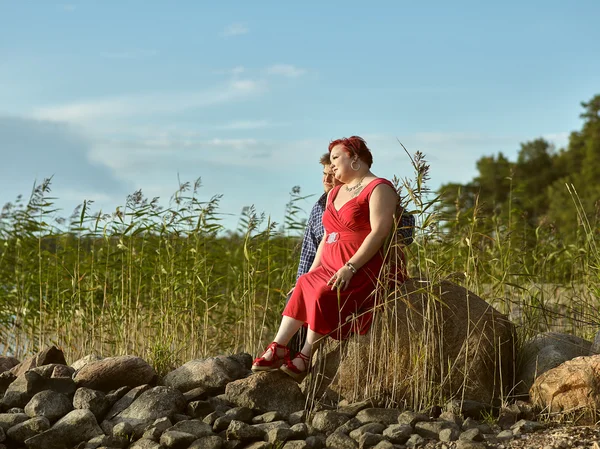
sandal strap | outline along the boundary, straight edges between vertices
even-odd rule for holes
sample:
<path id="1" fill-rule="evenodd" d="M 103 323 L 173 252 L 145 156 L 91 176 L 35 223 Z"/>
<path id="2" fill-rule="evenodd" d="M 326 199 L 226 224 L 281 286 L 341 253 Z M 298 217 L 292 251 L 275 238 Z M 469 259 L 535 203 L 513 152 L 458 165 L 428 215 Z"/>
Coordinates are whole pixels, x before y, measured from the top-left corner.
<path id="1" fill-rule="evenodd" d="M 305 362 L 307 363 L 310 362 L 310 356 L 308 356 L 301 352 L 298 352 L 295 357 L 295 358 L 299 358 Z"/>

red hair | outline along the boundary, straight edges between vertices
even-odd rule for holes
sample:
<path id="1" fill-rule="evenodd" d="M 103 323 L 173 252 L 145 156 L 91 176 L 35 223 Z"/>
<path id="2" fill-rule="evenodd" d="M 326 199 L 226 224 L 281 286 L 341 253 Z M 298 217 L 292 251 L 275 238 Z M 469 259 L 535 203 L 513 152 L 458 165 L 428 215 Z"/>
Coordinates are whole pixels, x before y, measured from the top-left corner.
<path id="1" fill-rule="evenodd" d="M 334 147 L 338 145 L 342 145 L 347 153 L 350 157 L 356 156 L 364 162 L 370 168 L 372 164 L 373 160 L 372 155 L 370 150 L 367 146 L 365 140 L 358 136 L 352 136 L 348 138 L 343 138 L 337 139 L 333 141 L 329 144 L 329 152 L 331 152 Z"/>

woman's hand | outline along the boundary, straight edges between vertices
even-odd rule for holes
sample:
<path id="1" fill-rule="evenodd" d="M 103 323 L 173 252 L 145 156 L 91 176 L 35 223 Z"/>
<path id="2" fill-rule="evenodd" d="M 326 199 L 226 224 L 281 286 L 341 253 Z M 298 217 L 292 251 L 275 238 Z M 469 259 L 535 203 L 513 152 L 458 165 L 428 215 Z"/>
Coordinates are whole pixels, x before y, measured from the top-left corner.
<path id="1" fill-rule="evenodd" d="M 336 288 L 341 290 L 345 290 L 349 285 L 350 281 L 354 274 L 350 269 L 350 268 L 345 265 L 339 269 L 330 279 L 327 284 L 332 286 L 331 289 L 333 290 Z"/>

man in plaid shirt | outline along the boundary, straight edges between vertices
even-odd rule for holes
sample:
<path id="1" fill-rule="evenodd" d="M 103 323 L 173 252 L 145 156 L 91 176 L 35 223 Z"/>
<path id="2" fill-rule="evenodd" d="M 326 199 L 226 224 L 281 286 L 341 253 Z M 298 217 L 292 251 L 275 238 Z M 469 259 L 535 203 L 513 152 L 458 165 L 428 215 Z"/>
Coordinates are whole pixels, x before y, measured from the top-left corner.
<path id="1" fill-rule="evenodd" d="M 304 234 L 296 280 L 305 273 L 309 272 L 314 260 L 319 245 L 324 235 L 324 228 L 322 222 L 322 217 L 326 206 L 327 194 L 335 186 L 340 184 L 338 180 L 334 177 L 330 167 L 330 152 L 321 155 L 320 162 L 323 167 L 323 176 L 322 180 L 324 192 L 314 205 L 309 215 Z M 400 222 L 396 232 L 403 245 L 407 246 L 412 243 L 415 223 L 414 217 L 409 214 L 401 213 L 400 218 Z M 291 340 L 288 345 L 292 351 L 297 352 L 303 347 L 306 336 L 306 328 L 302 327 L 294 336 Z M 286 304 L 290 297 L 293 289 L 288 292 Z"/>

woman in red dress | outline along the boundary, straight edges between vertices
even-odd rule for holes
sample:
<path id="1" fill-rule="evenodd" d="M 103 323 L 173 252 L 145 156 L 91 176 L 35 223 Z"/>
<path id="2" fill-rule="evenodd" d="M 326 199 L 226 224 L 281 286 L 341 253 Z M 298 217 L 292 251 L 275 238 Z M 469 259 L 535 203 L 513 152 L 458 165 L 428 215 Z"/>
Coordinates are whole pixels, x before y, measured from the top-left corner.
<path id="1" fill-rule="evenodd" d="M 281 325 L 274 340 L 260 357 L 254 360 L 252 371 L 267 371 L 279 368 L 298 381 L 302 380 L 308 371 L 310 358 L 318 342 L 327 335 L 339 340 L 346 338 L 353 332 L 364 334 L 370 329 L 374 292 L 383 262 L 382 247 L 392 228 L 398 197 L 392 184 L 387 180 L 377 177 L 370 171 L 372 156 L 364 140 L 357 136 L 334 140 L 329 146 L 331 167 L 336 178 L 344 184 L 334 188 L 329 192 L 323 219 L 325 234 L 320 244 L 314 261 L 309 272 L 299 278 L 283 314 Z M 290 360 L 287 344 L 301 326 L 308 326 L 306 344 L 294 359 Z"/>

